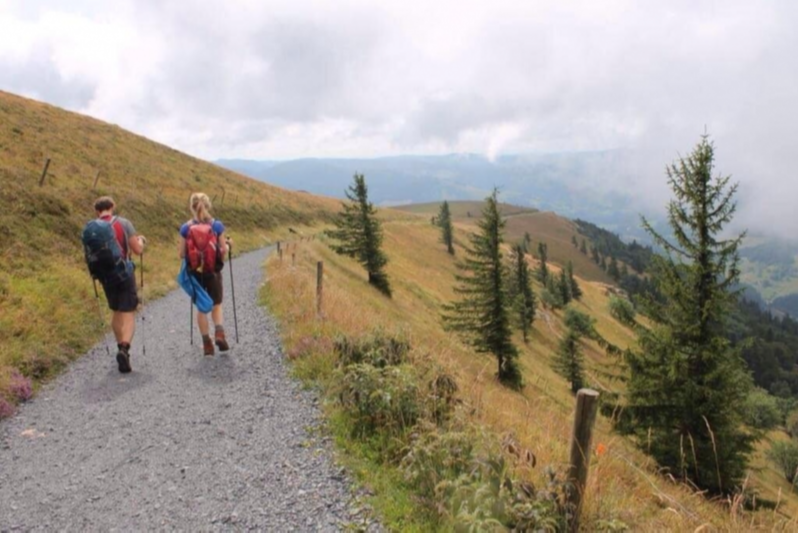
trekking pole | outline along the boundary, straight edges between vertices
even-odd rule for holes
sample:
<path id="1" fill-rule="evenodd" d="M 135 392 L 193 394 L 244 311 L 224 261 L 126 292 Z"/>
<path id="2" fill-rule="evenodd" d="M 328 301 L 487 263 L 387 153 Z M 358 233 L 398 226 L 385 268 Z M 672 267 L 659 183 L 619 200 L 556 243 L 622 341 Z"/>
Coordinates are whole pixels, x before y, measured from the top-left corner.
<path id="1" fill-rule="evenodd" d="M 93 285 L 97 304 L 99 319 L 100 317 L 100 322 L 104 330 L 105 326 L 105 321 L 103 316 L 100 302 L 99 295 L 96 285 L 96 280 L 92 277 Z M 110 358 L 110 351 L 107 342 L 105 338 L 105 334 L 103 333 L 104 337 L 103 338 L 103 343 L 106 349 L 108 355 Z"/>
<path id="2" fill-rule="evenodd" d="M 146 357 L 146 330 L 145 325 L 144 304 L 145 306 L 144 297 L 144 252 L 143 249 L 140 257 L 141 275 L 140 273 L 141 285 L 141 296 L 140 300 L 141 308 L 142 334 L 142 355 Z"/>
<path id="3" fill-rule="evenodd" d="M 227 240 L 228 248 L 228 258 L 230 266 L 231 291 L 232 297 L 234 319 L 234 323 L 236 339 L 238 345 L 239 341 L 236 308 L 235 295 L 234 281 L 232 261 L 232 246 L 229 239 Z"/>

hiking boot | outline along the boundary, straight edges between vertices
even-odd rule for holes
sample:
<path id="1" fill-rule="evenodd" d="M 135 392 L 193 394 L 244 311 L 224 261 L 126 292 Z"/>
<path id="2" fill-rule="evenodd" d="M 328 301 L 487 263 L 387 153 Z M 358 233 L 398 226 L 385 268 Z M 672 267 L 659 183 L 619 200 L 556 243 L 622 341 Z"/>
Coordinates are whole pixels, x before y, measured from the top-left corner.
<path id="1" fill-rule="evenodd" d="M 217 326 L 215 330 L 215 343 L 221 352 L 229 351 L 229 346 L 226 340 L 225 333 L 223 327 Z"/>
<path id="2" fill-rule="evenodd" d="M 124 374 L 129 373 L 132 371 L 130 363 L 129 344 L 128 346 L 122 345 L 118 345 L 118 352 L 116 358 L 117 359 L 119 372 Z"/>
<path id="3" fill-rule="evenodd" d="M 213 356 L 215 353 L 214 343 L 209 335 L 203 335 L 203 350 L 205 356 Z"/>

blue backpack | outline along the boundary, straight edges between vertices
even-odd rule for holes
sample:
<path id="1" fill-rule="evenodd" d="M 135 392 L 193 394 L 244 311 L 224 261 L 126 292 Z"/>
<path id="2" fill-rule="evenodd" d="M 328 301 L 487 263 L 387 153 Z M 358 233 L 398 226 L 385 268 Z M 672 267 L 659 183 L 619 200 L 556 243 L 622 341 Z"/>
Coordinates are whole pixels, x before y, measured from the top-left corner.
<path id="1" fill-rule="evenodd" d="M 93 279 L 98 280 L 107 285 L 117 285 L 129 279 L 132 274 L 132 264 L 126 260 L 117 240 L 113 225 L 118 220 L 114 216 L 109 222 L 97 218 L 87 223 L 82 234 L 85 257 L 89 271 Z"/>

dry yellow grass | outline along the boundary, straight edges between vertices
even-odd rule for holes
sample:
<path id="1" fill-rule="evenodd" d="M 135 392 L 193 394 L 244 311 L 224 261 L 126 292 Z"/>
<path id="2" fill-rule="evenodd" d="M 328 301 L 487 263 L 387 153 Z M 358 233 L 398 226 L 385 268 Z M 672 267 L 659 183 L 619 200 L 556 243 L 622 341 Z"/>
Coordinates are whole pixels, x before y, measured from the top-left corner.
<path id="1" fill-rule="evenodd" d="M 130 218 L 140 233 L 147 236 L 145 298 L 150 299 L 176 286 L 174 279 L 179 268 L 177 227 L 189 218 L 188 199 L 191 192 L 201 190 L 215 198 L 214 214 L 226 223 L 236 251 L 250 249 L 289 235 L 288 227 L 301 228 L 327 222 L 340 205 L 336 201 L 285 190 L 238 175 L 100 121 L 0 91 L 0 301 L 0 392 L 11 368 L 17 368 L 36 379 L 46 378 L 73 358 L 84 352 L 98 337 L 105 326 L 100 324 L 90 278 L 84 264 L 80 234 L 84 223 L 95 216 L 92 207 L 95 197 L 109 193 L 117 201 L 120 215 Z M 38 184 L 46 158 L 51 160 L 44 186 Z M 91 187 L 100 171 L 97 189 Z"/>
<path id="2" fill-rule="evenodd" d="M 442 330 L 439 314 L 441 304 L 453 298 L 455 265 L 440 243 L 437 230 L 425 219 L 399 219 L 386 221 L 384 248 L 390 259 L 388 270 L 395 296 L 389 300 L 367 285 L 365 272 L 355 262 L 334 254 L 320 241 L 298 246 L 296 268 L 273 257 L 269 260 L 267 291 L 269 305 L 280 319 L 288 354 L 313 359 L 320 373 L 331 368 L 330 339 L 337 334 L 360 335 L 376 328 L 404 334 L 412 342 L 414 359 L 439 366 L 456 378 L 465 414 L 500 437 L 511 432 L 521 444 L 536 453 L 538 468 L 521 473 L 540 486 L 543 482 L 542 468 L 547 464 L 562 470 L 567 460 L 573 401 L 567 383 L 551 370 L 551 360 L 563 328 L 561 311 L 538 314 L 530 344 L 525 347 L 517 338 L 526 385 L 521 394 L 500 386 L 494 377 L 495 363 L 489 355 L 478 355 Z M 600 418 L 594 439 L 595 446 L 601 443 L 604 453 L 593 455 L 583 522 L 589 530 L 617 519 L 634 531 L 792 531 L 797 529 L 795 495 L 793 505 L 783 503 L 776 511 L 743 512 L 741 505 L 707 501 L 704 497 L 657 474 L 652 462 L 627 439 L 613 433 L 607 420 Z M 635 340 L 632 332 L 608 317 L 605 285 L 578 279 L 586 295 L 577 307 L 597 318 L 597 329 L 608 340 L 624 349 Z M 615 372 L 614 363 L 592 341 L 584 344 L 589 375 L 596 376 L 600 370 Z M 317 320 L 314 307 L 315 266 L 318 259 L 325 262 L 324 321 Z M 616 382 L 603 384 L 610 390 L 619 388 Z M 464 229 L 458 229 L 459 239 L 465 239 Z M 788 485 L 783 483 L 782 494 L 789 494 Z"/>

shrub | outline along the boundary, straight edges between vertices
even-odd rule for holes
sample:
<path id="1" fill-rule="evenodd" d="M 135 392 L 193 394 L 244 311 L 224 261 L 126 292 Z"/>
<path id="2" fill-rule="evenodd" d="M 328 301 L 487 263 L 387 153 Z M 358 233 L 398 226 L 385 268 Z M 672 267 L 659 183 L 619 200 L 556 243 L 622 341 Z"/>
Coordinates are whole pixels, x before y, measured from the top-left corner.
<path id="1" fill-rule="evenodd" d="M 562 308 L 563 304 L 561 299 L 559 295 L 557 295 L 546 288 L 541 290 L 540 297 L 542 303 L 544 307 L 553 310 Z"/>
<path id="2" fill-rule="evenodd" d="M 595 319 L 584 313 L 570 307 L 566 311 L 564 317 L 564 322 L 568 328 L 575 332 L 579 336 L 588 337 L 590 338 L 594 336 L 594 327 Z"/>
<path id="3" fill-rule="evenodd" d="M 339 365 L 345 366 L 364 363 L 379 368 L 383 368 L 387 366 L 396 366 L 408 362 L 408 353 L 411 345 L 404 339 L 393 336 L 388 336 L 380 332 L 377 332 L 362 338 L 355 339 L 347 337 L 339 337 L 334 344 L 334 348 L 338 356 Z"/>
<path id="4" fill-rule="evenodd" d="M 4 398 L 4 397 L 0 395 L 0 420 L 13 416 L 15 412 L 15 406 Z"/>
<path id="5" fill-rule="evenodd" d="M 797 411 L 793 411 L 793 412 L 789 414 L 786 418 L 786 431 L 792 438 L 797 439 Z"/>
<path id="6" fill-rule="evenodd" d="M 476 438 L 468 433 L 427 431 L 417 438 L 402 463 L 406 481 L 420 493 L 425 504 L 448 520 L 456 531 L 484 531 L 510 529 L 517 531 L 557 531 L 565 528 L 565 513 L 562 507 L 563 486 L 551 471 L 549 486 L 538 493 L 531 484 L 513 479 L 508 462 L 501 452 L 480 453 Z"/>
<path id="7" fill-rule="evenodd" d="M 24 402 L 30 400 L 33 395 L 33 390 L 31 380 L 25 377 L 15 370 L 12 370 L 10 380 L 8 387 L 9 392 L 13 398 L 20 402 Z"/>
<path id="8" fill-rule="evenodd" d="M 768 456 L 776 465 L 787 481 L 793 484 L 794 489 L 796 489 L 797 483 L 797 453 L 799 452 L 796 441 L 784 442 L 786 441 L 779 441 L 772 444 L 768 452 Z"/>
<path id="9" fill-rule="evenodd" d="M 632 325 L 635 323 L 636 313 L 635 309 L 632 303 L 625 299 L 614 296 L 611 296 L 608 304 L 610 315 L 623 324 L 628 325 Z"/>
<path id="10" fill-rule="evenodd" d="M 340 403 L 346 410 L 353 423 L 353 436 L 361 438 L 373 435 L 380 431 L 388 435 L 399 435 L 415 424 L 422 413 L 422 409 L 415 370 L 409 365 L 390 366 L 381 368 L 364 363 L 356 363 L 339 370 L 337 394 Z"/>
<path id="11" fill-rule="evenodd" d="M 745 423 L 751 427 L 757 429 L 765 430 L 773 428 L 780 424 L 782 419 L 777 399 L 770 395 L 765 390 L 755 387 L 748 396 L 742 408 Z"/>

